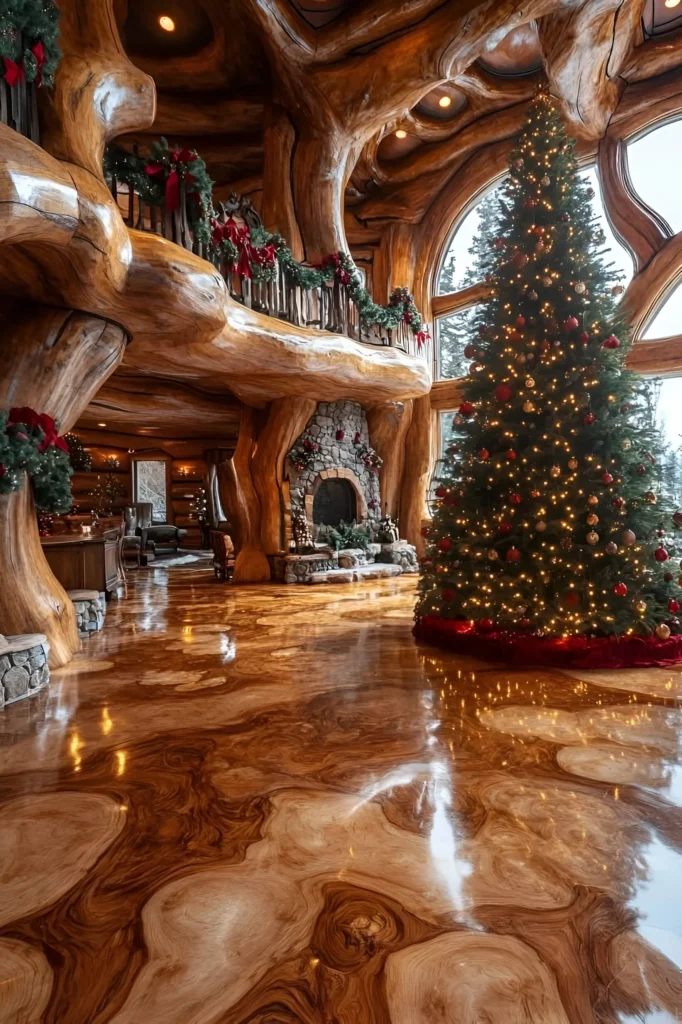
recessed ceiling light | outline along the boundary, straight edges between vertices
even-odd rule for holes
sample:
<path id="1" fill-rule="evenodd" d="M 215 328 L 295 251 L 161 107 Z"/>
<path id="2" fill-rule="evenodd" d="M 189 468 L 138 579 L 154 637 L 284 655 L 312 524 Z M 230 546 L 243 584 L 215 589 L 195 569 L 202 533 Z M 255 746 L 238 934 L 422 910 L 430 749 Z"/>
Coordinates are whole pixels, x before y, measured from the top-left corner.
<path id="1" fill-rule="evenodd" d="M 174 20 L 170 17 L 166 15 L 159 16 L 159 24 L 162 29 L 168 32 L 173 32 L 176 26 Z"/>
<path id="2" fill-rule="evenodd" d="M 439 106 L 442 108 L 446 108 L 450 106 L 452 102 L 452 97 L 445 95 L 439 99 Z M 681 0 L 677 0 L 678 3 Z"/>
<path id="3" fill-rule="evenodd" d="M 665 0 L 665 6 L 668 8 L 673 8 L 679 5 L 680 1 L 681 0 Z"/>
<path id="4" fill-rule="evenodd" d="M 105 427 L 108 425 L 104 422 L 101 422 L 97 424 L 99 427 Z"/>
<path id="5" fill-rule="evenodd" d="M 403 139 L 407 137 L 407 133 L 406 131 L 402 129 L 398 129 L 395 133 L 395 137 L 399 139 Z"/>

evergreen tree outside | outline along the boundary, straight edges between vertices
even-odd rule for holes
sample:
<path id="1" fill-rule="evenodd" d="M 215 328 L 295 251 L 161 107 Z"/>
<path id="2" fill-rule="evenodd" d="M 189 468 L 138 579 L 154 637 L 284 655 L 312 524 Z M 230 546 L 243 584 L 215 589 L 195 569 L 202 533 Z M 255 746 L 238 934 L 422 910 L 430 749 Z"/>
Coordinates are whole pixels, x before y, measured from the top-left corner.
<path id="1" fill-rule="evenodd" d="M 423 566 L 417 617 L 456 620 L 480 634 L 521 630 L 541 637 L 608 636 L 655 631 L 659 640 L 681 631 L 676 615 L 680 590 L 669 566 L 675 543 L 666 534 L 670 509 L 662 489 L 664 452 L 650 415 L 651 385 L 623 366 L 629 343 L 624 315 L 613 298 L 621 289 L 602 259 L 604 238 L 591 207 L 592 190 L 579 178 L 572 145 L 549 98 L 541 93 L 531 106 L 526 127 L 512 156 L 510 174 L 499 202 L 494 235 L 479 240 L 476 278 L 489 277 L 493 297 L 476 310 L 464 355 L 473 361 L 463 384 L 464 400 L 454 421 L 458 436 L 449 451 Z"/>

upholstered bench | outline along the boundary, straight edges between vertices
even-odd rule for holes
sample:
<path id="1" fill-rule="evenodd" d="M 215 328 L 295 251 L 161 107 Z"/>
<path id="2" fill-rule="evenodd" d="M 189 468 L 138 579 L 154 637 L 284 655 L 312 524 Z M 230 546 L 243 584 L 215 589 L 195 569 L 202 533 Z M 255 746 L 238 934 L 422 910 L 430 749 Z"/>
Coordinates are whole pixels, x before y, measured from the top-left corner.
<path id="1" fill-rule="evenodd" d="M 105 594 L 94 590 L 73 590 L 66 592 L 74 605 L 77 617 L 79 634 L 83 637 L 102 628 L 106 611 L 106 603 Z"/>
<path id="2" fill-rule="evenodd" d="M 48 684 L 50 676 L 48 664 L 49 644 L 43 634 L 32 634 L 5 636 L 0 634 L 0 707 L 30 696 L 43 688 Z"/>

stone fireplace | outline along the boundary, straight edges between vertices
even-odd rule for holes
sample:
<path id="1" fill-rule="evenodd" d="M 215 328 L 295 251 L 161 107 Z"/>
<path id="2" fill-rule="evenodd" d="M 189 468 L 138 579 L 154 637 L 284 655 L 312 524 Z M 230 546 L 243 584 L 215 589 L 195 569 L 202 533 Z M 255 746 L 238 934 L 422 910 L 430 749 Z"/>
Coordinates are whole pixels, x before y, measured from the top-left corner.
<path id="1" fill-rule="evenodd" d="M 365 523 L 378 522 L 381 512 L 380 475 L 363 463 L 359 456 L 360 446 L 353 442 L 370 443 L 365 411 L 358 403 L 347 401 L 329 403 L 320 403 L 298 441 L 307 438 L 321 446 L 311 464 L 299 473 L 290 469 L 290 507 L 287 511 L 285 529 L 287 545 L 291 539 L 291 510 L 300 509 L 304 511 L 314 537 L 320 526 L 337 526 L 339 521 Z"/>

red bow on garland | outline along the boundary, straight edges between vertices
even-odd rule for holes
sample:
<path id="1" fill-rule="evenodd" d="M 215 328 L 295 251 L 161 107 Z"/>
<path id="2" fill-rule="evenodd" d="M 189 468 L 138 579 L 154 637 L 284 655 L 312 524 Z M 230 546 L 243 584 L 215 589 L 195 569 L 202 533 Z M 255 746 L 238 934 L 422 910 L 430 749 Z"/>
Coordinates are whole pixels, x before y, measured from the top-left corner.
<path id="1" fill-rule="evenodd" d="M 431 339 L 430 332 L 427 330 L 419 330 L 416 335 L 417 347 L 420 352 L 425 343 Z"/>
<path id="2" fill-rule="evenodd" d="M 335 278 L 345 285 L 349 284 L 351 279 L 351 274 L 341 266 L 341 260 L 338 253 L 332 253 L 325 257 L 320 265 L 317 266 L 317 269 L 325 269 L 333 266 Z"/>
<path id="3" fill-rule="evenodd" d="M 180 209 L 180 183 L 182 179 L 188 184 L 195 183 L 196 177 L 183 169 L 181 165 L 190 163 L 197 157 L 190 150 L 174 150 L 170 156 L 171 169 L 165 182 L 165 206 L 168 213 Z M 165 166 L 161 161 L 151 161 L 145 165 L 145 173 L 152 178 L 164 174 Z"/>
<path id="4" fill-rule="evenodd" d="M 12 87 L 25 80 L 25 71 L 23 59 L 18 63 L 9 58 L 5 57 L 4 60 L 5 68 L 4 77 L 9 86 Z M 36 85 L 40 87 L 42 80 L 42 69 L 47 60 L 43 43 L 39 39 L 30 49 L 35 58 L 37 66 L 37 71 L 35 81 Z"/>
<path id="5" fill-rule="evenodd" d="M 237 247 L 239 254 L 236 270 L 239 275 L 248 279 L 253 278 L 251 263 L 261 266 L 273 265 L 276 259 L 276 249 L 272 242 L 258 248 L 252 245 L 248 226 L 239 227 L 233 217 L 229 217 L 224 224 L 213 220 L 212 231 L 212 238 L 215 244 L 219 245 L 223 240 L 228 240 Z"/>
<path id="6" fill-rule="evenodd" d="M 23 424 L 31 429 L 38 428 L 42 430 L 45 436 L 38 446 L 38 451 L 43 452 L 50 446 L 55 446 L 68 453 L 68 445 L 63 437 L 59 436 L 54 419 L 46 414 L 39 414 L 29 407 L 16 407 L 11 409 L 8 416 L 7 425 Z"/>

